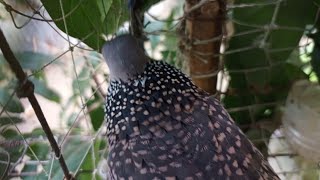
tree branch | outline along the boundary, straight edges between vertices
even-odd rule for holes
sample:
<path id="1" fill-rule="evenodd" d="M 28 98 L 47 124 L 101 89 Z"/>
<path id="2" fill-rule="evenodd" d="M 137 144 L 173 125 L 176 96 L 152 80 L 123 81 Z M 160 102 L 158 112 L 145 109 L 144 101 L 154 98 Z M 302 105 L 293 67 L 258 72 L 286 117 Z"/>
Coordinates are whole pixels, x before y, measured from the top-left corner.
<path id="1" fill-rule="evenodd" d="M 18 61 L 14 55 L 5 37 L 1 28 L 0 29 L 0 48 L 11 69 L 15 74 L 17 78 L 19 81 L 19 85 L 17 93 L 18 97 L 21 98 L 26 97 L 29 101 L 32 106 L 39 121 L 49 141 L 51 146 L 54 151 L 55 155 L 58 159 L 61 167 L 64 173 L 66 179 L 69 180 L 74 179 L 74 178 L 69 171 L 61 152 L 56 141 L 55 140 L 52 132 L 47 122 L 45 117 L 37 100 L 34 93 L 34 84 L 30 81 L 27 78 L 27 77 Z"/>

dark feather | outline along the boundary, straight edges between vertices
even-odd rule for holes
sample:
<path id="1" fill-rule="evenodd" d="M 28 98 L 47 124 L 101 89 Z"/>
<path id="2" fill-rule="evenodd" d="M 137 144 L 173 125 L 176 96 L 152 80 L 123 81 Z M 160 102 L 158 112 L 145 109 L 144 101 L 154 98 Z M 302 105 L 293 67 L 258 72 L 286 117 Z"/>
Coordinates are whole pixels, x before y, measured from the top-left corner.
<path id="1" fill-rule="evenodd" d="M 197 87 L 182 72 L 163 62 L 152 61 L 147 64 L 144 73 L 125 82 L 121 81 L 113 81 L 110 87 L 106 102 L 107 134 L 110 149 L 108 160 L 111 179 L 188 179 L 240 179 L 279 179 L 262 155 L 253 145 L 235 124 L 229 115 L 219 102 Z"/>

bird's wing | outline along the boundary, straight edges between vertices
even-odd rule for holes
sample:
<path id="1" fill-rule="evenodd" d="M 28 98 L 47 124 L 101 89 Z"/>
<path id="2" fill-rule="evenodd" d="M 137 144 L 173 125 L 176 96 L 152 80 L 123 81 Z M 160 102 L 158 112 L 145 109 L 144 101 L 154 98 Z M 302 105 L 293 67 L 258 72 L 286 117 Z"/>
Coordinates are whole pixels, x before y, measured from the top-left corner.
<path id="1" fill-rule="evenodd" d="M 116 144 L 110 151 L 109 161 L 116 174 L 129 175 L 135 179 L 150 179 L 157 178 L 162 179 L 166 178 L 181 179 L 189 178 L 198 179 L 278 179 L 259 151 L 251 143 L 234 123 L 229 115 L 221 105 L 219 101 L 211 98 L 206 93 L 192 94 L 184 94 L 184 97 L 174 96 L 165 96 L 155 93 L 149 101 L 145 101 L 142 105 L 138 103 L 135 109 L 138 110 L 140 106 L 144 111 L 137 111 L 135 115 L 136 119 L 143 119 L 142 121 L 130 122 L 135 124 L 128 124 L 128 127 L 138 127 L 139 135 L 129 137 L 121 143 Z M 143 113 L 148 113 L 147 120 Z"/>

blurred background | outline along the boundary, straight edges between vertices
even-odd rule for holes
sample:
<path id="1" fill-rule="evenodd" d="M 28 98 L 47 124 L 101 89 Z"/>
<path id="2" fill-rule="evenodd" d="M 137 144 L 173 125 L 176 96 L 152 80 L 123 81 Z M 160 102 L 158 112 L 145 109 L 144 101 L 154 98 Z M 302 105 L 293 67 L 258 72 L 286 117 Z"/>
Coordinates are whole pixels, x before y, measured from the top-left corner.
<path id="1" fill-rule="evenodd" d="M 298 0 L 159 0 L 138 1 L 139 7 L 129 7 L 127 0 L 93 0 L 71 1 L 31 0 L 0 0 L 0 26 L 11 48 L 30 80 L 34 83 L 36 96 L 58 143 L 70 171 L 79 179 L 100 179 L 101 168 L 108 148 L 105 140 L 104 117 L 103 106 L 108 85 L 108 69 L 100 53 L 101 47 L 105 41 L 119 35 L 132 31 L 133 17 L 129 9 L 134 8 L 137 18 L 144 23 L 134 24 L 141 27 L 143 36 L 147 37 L 145 44 L 146 51 L 153 59 L 166 61 L 187 73 L 196 84 L 220 100 L 243 131 L 263 153 L 282 180 L 320 180 L 320 39 L 319 0 L 302 1 Z M 32 107 L 26 99 L 18 99 L 16 95 L 18 82 L 2 53 L 0 52 L 0 179 L 63 179 L 63 173 Z"/>

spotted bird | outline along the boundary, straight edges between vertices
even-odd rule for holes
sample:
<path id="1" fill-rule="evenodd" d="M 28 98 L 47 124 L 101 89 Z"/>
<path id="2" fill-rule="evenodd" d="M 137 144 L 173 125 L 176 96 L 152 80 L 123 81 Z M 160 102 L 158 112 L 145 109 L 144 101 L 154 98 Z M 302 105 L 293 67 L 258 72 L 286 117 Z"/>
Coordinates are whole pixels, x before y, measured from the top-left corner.
<path id="1" fill-rule="evenodd" d="M 110 70 L 110 83 L 105 107 L 107 130 L 107 138 L 109 145 L 109 151 L 107 159 L 107 179 L 116 180 L 126 179 L 131 180 L 194 180 L 198 179 L 209 180 L 278 180 L 278 177 L 259 151 L 248 139 L 232 119 L 228 113 L 222 106 L 220 102 L 198 87 L 183 73 L 167 63 L 153 60 L 147 56 L 139 44 L 138 40 L 130 35 L 122 35 L 106 43 L 102 48 L 102 52 Z"/>

